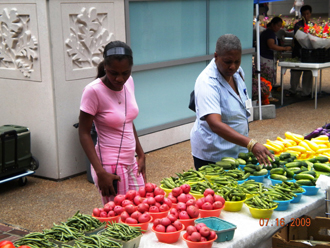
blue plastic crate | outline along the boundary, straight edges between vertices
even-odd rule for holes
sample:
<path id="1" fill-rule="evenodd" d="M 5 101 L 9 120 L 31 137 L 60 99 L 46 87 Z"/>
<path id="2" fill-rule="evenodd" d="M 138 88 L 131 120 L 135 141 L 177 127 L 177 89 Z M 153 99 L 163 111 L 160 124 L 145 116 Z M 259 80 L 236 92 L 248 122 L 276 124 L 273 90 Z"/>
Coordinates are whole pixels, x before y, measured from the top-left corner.
<path id="1" fill-rule="evenodd" d="M 216 242 L 223 242 L 232 240 L 234 235 L 235 230 L 237 226 L 229 222 L 223 220 L 217 217 L 207 217 L 205 218 L 200 218 L 195 220 L 195 224 L 202 223 L 203 223 L 209 228 L 215 231 L 218 237 L 215 241 Z"/>

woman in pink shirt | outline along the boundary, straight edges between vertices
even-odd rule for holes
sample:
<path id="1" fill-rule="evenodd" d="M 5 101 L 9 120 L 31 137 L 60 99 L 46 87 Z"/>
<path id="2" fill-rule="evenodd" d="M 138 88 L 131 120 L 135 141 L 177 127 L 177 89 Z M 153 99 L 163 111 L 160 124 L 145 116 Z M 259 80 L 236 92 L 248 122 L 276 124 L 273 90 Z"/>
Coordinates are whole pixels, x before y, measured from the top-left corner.
<path id="1" fill-rule="evenodd" d="M 128 45 L 120 41 L 113 41 L 106 45 L 103 53 L 104 61 L 99 64 L 97 78 L 85 87 L 81 100 L 79 122 L 79 135 L 81 144 L 92 166 L 91 173 L 96 186 L 99 190 L 102 196 L 103 205 L 112 200 L 116 194 L 123 194 L 132 189 L 137 190 L 145 184 L 146 177 L 145 170 L 145 156 L 137 135 L 133 122 L 138 114 L 138 108 L 135 97 L 134 90 L 134 82 L 131 76 L 131 72 L 133 64 L 132 50 Z M 93 121 L 94 122 L 98 136 L 97 144 L 94 146 L 90 133 Z M 113 180 L 119 180 L 116 193 L 113 186 Z M 135 157 L 135 152 L 137 155 L 137 160 Z"/>

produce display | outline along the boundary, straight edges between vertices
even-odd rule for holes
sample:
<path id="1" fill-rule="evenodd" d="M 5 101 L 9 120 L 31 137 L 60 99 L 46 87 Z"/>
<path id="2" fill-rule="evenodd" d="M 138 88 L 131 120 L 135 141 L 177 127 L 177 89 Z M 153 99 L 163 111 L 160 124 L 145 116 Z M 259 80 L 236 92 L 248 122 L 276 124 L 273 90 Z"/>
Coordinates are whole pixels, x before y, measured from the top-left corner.
<path id="1" fill-rule="evenodd" d="M 0 242 L 0 248 L 7 248 L 64 247 L 68 248 L 91 247 L 122 247 L 124 243 L 134 240 L 140 243 L 140 238 L 148 228 L 149 223 L 153 223 L 152 230 L 156 235 L 159 242 L 174 243 L 180 238 L 180 232 L 187 229 L 182 237 L 187 243 L 188 247 L 193 243 L 198 243 L 207 248 L 217 237 L 216 232 L 212 231 L 203 223 L 194 224 L 194 219 L 212 216 L 219 217 L 221 210 L 235 212 L 240 211 L 245 202 L 253 218 L 270 218 L 274 209 L 285 211 L 280 205 L 292 201 L 298 202 L 303 194 L 312 195 L 317 193 L 316 180 L 321 174 L 330 176 L 330 147 L 329 138 L 325 133 L 330 127 L 328 123 L 326 125 L 305 136 L 289 132 L 285 132 L 285 138 L 278 137 L 273 141 L 267 139 L 266 147 L 274 154 L 275 161 L 271 161 L 271 166 L 260 165 L 252 152 L 238 154 L 238 158 L 226 157 L 216 163 L 203 166 L 197 171 L 191 169 L 180 173 L 176 173 L 176 177 L 162 178 L 160 187 L 152 183 L 147 183 L 137 191 L 131 189 L 124 195 L 116 195 L 113 201 L 108 202 L 101 208 L 93 208 L 92 216 L 83 214 L 78 211 L 65 222 L 58 224 L 53 224 L 52 228 L 43 230 L 43 232 L 33 232 L 18 240 L 13 244 Z M 250 179 L 254 177 L 266 178 L 267 174 L 272 181 L 272 186 L 267 187 L 261 182 Z M 118 217 L 118 221 L 109 221 L 114 217 Z"/>

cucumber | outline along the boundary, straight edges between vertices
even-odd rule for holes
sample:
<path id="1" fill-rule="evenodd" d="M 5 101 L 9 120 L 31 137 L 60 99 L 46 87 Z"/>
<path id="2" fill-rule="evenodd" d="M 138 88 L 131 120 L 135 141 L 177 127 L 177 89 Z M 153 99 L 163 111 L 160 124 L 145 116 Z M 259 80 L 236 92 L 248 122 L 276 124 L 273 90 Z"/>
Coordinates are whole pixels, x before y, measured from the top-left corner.
<path id="1" fill-rule="evenodd" d="M 270 170 L 270 174 L 276 174 L 283 175 L 284 173 L 284 169 L 282 168 L 274 168 Z"/>
<path id="2" fill-rule="evenodd" d="M 245 161 L 247 161 L 249 158 L 250 157 L 248 153 L 242 153 L 242 152 L 238 154 L 238 158 L 243 159 Z"/>
<path id="3" fill-rule="evenodd" d="M 286 172 L 286 176 L 289 178 L 293 178 L 295 174 L 295 173 L 287 168 L 284 168 L 285 172 Z"/>
<path id="4" fill-rule="evenodd" d="M 311 158 L 306 161 L 308 161 L 312 163 L 313 163 L 317 162 L 315 157 L 313 158 Z"/>
<path id="5" fill-rule="evenodd" d="M 238 161 L 240 165 L 246 165 L 246 161 L 245 160 L 241 158 L 237 158 Z"/>
<path id="6" fill-rule="evenodd" d="M 268 170 L 266 169 L 260 169 L 262 170 L 253 172 L 253 175 L 256 176 L 262 176 L 268 174 Z"/>
<path id="7" fill-rule="evenodd" d="M 280 160 L 284 160 L 291 157 L 291 154 L 286 152 L 284 152 L 280 154 L 279 158 Z"/>
<path id="8" fill-rule="evenodd" d="M 246 166 L 242 169 L 246 172 L 249 172 L 253 174 L 256 170 L 255 169 L 248 166 Z"/>
<path id="9" fill-rule="evenodd" d="M 217 163 L 216 161 L 216 165 L 220 167 L 223 167 L 225 169 L 231 169 L 232 168 L 232 164 L 230 162 L 224 161 L 218 161 Z"/>
<path id="10" fill-rule="evenodd" d="M 314 171 L 304 171 L 299 174 L 309 174 L 314 176 L 315 178 L 316 176 L 316 172 Z"/>
<path id="11" fill-rule="evenodd" d="M 313 186 L 314 184 L 311 180 L 305 179 L 299 179 L 301 180 L 297 180 L 296 183 L 296 184 L 300 185 L 309 186 Z"/>
<path id="12" fill-rule="evenodd" d="M 330 172 L 330 166 L 327 165 L 323 163 L 314 163 L 313 166 L 315 170 L 320 171 L 326 172 Z"/>
<path id="13" fill-rule="evenodd" d="M 308 163 L 304 161 L 298 161 L 300 162 L 300 166 L 304 166 L 306 169 L 308 167 Z"/>
<path id="14" fill-rule="evenodd" d="M 271 174 L 270 177 L 272 179 L 278 180 L 285 181 L 288 179 L 286 176 L 277 174 Z"/>
<path id="15" fill-rule="evenodd" d="M 327 157 L 323 156 L 318 156 L 314 158 L 318 161 L 317 162 L 321 163 L 325 163 L 329 161 L 329 159 Z"/>
<path id="16" fill-rule="evenodd" d="M 299 173 L 301 174 L 296 174 L 294 177 L 294 179 L 298 180 L 303 179 L 313 180 L 315 179 L 313 175 L 307 174 L 303 174 Z"/>
<path id="17" fill-rule="evenodd" d="M 300 167 L 301 165 L 301 161 L 298 161 L 294 162 L 290 162 L 285 165 L 286 168 L 296 167 Z"/>

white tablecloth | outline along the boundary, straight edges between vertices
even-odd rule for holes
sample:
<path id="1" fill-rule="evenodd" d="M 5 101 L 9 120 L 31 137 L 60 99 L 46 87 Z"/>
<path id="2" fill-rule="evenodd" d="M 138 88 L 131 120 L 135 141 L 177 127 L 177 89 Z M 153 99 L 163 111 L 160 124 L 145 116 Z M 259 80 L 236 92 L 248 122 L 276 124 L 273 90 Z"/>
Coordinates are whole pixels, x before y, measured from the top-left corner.
<path id="1" fill-rule="evenodd" d="M 296 218 L 306 214 L 311 214 L 313 218 L 316 216 L 312 213 L 318 210 L 322 213 L 322 216 L 325 216 L 325 191 L 319 190 L 317 195 L 311 196 L 303 195 L 299 203 L 291 203 L 287 211 L 274 211 L 272 217 L 269 221 L 268 226 L 260 226 L 259 220 L 252 217 L 247 206 L 244 205 L 241 211 L 237 212 L 232 212 L 222 211 L 220 217 L 222 219 L 236 225 L 237 227 L 234 234 L 234 238 L 230 241 L 222 242 L 218 243 L 214 242 L 212 247 L 230 248 L 271 247 L 271 238 L 273 234 L 283 227 L 276 225 L 275 218 L 279 219 L 284 218 L 286 224 L 290 223 L 292 218 Z M 167 244 L 159 242 L 158 241 L 155 234 L 150 230 L 152 224 L 150 224 L 149 229 L 143 236 L 139 248 L 156 248 L 181 247 L 186 248 L 187 246 L 181 237 L 176 243 L 171 244 Z"/>

